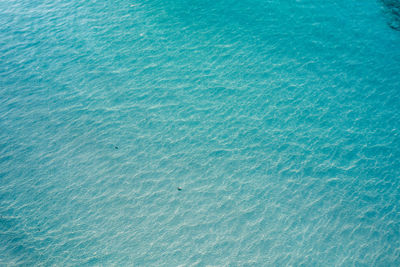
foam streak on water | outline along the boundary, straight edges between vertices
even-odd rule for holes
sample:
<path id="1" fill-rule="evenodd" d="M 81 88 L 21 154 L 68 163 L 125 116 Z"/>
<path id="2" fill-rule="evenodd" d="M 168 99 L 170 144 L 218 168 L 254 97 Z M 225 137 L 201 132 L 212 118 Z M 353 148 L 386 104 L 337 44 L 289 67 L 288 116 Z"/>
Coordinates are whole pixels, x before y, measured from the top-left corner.
<path id="1" fill-rule="evenodd" d="M 299 266 L 400 266 L 400 32 L 391 27 L 383 1 L 366 0 L 326 1 L 312 0 L 290 1 L 176 0 L 102 1 L 37 1 L 18 0 L 0 2 L 0 265 L 49 265 L 222 266 Z"/>

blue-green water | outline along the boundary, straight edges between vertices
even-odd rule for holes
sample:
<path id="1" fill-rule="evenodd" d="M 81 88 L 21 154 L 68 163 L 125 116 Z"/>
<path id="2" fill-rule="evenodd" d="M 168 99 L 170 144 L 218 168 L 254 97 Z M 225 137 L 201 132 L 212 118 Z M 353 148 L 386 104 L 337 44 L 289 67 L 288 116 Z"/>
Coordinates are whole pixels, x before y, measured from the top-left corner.
<path id="1" fill-rule="evenodd" d="M 261 0 L 197 0 L 79 1 L 57 0 L 48 1 L 2 0 L 0 7 L 0 265 L 155 266 L 400 266 L 400 32 L 396 30 L 396 10 L 383 1 Z"/>

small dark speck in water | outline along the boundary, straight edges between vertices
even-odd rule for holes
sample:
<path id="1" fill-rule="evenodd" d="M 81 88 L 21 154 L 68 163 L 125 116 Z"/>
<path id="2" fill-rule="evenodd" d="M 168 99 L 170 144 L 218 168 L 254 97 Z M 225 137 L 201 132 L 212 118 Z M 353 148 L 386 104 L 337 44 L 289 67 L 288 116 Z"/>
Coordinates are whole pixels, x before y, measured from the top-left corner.
<path id="1" fill-rule="evenodd" d="M 117 146 L 113 147 L 116 149 L 119 149 L 119 147 Z"/>
<path id="2" fill-rule="evenodd" d="M 181 187 L 177 187 L 177 190 L 180 191 L 183 189 Z"/>

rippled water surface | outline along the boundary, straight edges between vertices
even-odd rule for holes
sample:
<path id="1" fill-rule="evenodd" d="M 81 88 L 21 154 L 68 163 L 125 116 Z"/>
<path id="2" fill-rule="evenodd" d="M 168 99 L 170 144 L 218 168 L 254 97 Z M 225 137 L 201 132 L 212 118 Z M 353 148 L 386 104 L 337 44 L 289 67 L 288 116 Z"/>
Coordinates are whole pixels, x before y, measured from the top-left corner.
<path id="1" fill-rule="evenodd" d="M 149 266 L 300 266 L 400 266 L 400 32 L 394 27 L 396 10 L 378 0 L 343 0 L 333 1 L 311 0 L 196 0 L 53 1 L 2 0 L 0 7 L 0 265 Z"/>

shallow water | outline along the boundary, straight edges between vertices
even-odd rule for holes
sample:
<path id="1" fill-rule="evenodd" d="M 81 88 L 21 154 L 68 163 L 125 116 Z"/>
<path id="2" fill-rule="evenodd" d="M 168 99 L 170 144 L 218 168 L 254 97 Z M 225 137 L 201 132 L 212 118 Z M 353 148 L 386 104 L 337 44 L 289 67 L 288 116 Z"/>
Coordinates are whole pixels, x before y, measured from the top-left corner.
<path id="1" fill-rule="evenodd" d="M 88 1 L 16 1 L 0 1 L 0 265 L 48 265 L 225 266 L 303 265 L 309 266 L 400 266 L 400 32 L 390 27 L 387 10 L 382 1 L 276 1 L 190 0 Z"/>

